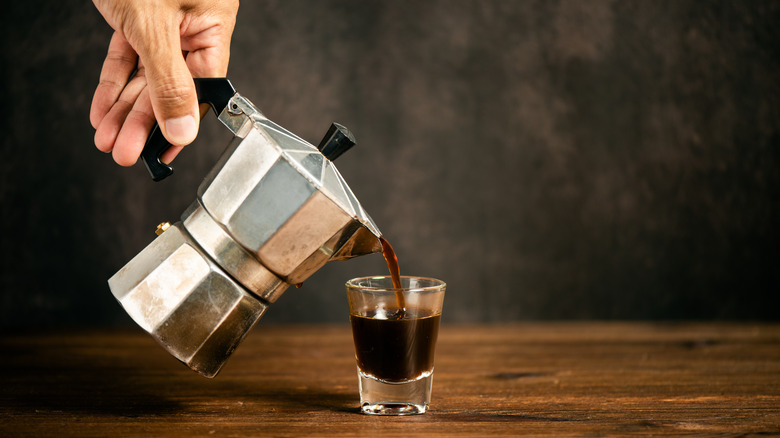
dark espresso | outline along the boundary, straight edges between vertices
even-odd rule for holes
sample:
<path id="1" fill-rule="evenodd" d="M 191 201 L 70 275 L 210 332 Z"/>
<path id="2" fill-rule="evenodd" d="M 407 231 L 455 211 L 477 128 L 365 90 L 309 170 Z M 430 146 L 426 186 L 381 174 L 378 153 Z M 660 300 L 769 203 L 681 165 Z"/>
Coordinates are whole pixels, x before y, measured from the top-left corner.
<path id="1" fill-rule="evenodd" d="M 429 315 L 408 309 L 399 319 L 396 314 L 394 319 L 376 319 L 376 313 L 364 316 L 350 315 L 358 365 L 361 371 L 383 381 L 400 382 L 412 380 L 433 369 L 434 353 L 441 315 Z"/>

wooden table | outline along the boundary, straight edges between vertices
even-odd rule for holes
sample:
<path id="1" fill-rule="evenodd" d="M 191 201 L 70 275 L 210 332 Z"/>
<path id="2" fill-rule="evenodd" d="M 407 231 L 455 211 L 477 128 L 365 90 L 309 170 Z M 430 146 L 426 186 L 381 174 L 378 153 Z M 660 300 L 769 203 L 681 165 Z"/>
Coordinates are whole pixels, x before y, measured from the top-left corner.
<path id="1" fill-rule="evenodd" d="M 276 436 L 401 437 L 418 436 L 508 436 L 531 435 L 576 436 L 691 434 L 739 436 L 780 434 L 780 325 L 774 324 L 578 323 L 533 323 L 487 326 L 442 326 L 438 348 L 431 410 L 426 415 L 406 417 L 375 417 L 358 414 L 357 383 L 349 326 L 279 326 L 258 324 L 218 376 L 210 380 L 199 376 L 173 359 L 140 330 L 104 330 L 0 336 L 0 436 L 80 436 Z"/>

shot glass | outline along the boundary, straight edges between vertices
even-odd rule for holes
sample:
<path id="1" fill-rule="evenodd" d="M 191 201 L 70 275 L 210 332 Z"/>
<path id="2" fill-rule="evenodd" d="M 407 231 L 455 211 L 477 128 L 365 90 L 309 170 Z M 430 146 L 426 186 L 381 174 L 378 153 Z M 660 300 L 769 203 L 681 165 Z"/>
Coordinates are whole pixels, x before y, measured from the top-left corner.
<path id="1" fill-rule="evenodd" d="M 430 403 L 434 364 L 434 356 L 446 284 L 437 279 L 401 276 L 401 289 L 395 289 L 390 276 L 354 278 L 346 283 L 353 337 L 355 346 L 360 395 L 361 413 L 377 415 L 405 415 L 425 413 Z"/>

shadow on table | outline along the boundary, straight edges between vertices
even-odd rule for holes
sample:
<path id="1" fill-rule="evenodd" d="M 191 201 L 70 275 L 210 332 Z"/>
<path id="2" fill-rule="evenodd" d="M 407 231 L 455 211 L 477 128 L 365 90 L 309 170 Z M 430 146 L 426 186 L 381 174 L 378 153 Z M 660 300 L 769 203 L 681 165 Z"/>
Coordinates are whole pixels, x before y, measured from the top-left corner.
<path id="1" fill-rule="evenodd" d="M 144 364 L 144 359 L 136 356 L 109 360 L 95 360 L 95 354 L 64 354 L 57 348 L 42 348 L 34 346 L 22 346 L 18 345 L 3 345 L 5 358 L 0 363 L 0 390 L 3 396 L 0 400 L 0 410 L 12 414 L 27 414 L 43 412 L 59 412 L 77 415 L 97 415 L 135 417 L 150 414 L 157 415 L 178 412 L 182 409 L 181 403 L 170 398 L 156 386 L 144 380 L 139 370 L 153 368 Z M 167 376 L 159 376 L 157 380 L 163 380 Z"/>
<path id="2" fill-rule="evenodd" d="M 359 414 L 356 389 L 332 386 L 330 382 L 319 379 L 312 381 L 300 381 L 293 375 L 262 381 L 262 386 L 254 376 L 246 374 L 226 374 L 213 379 L 206 379 L 191 371 L 157 348 L 144 338 L 139 345 L 113 344 L 103 339 L 95 342 L 86 337 L 68 345 L 60 344 L 53 337 L 42 343 L 29 343 L 23 338 L 8 342 L 0 338 L 0 349 L 5 357 L 0 362 L 0 412 L 24 415 L 52 412 L 80 416 L 115 416 L 132 418 L 146 416 L 166 416 L 190 412 L 206 413 L 238 404 L 251 404 L 254 408 L 281 409 L 306 412 L 316 410 Z"/>
<path id="3" fill-rule="evenodd" d="M 251 394 L 251 398 L 260 399 L 264 404 L 275 405 L 281 408 L 293 411 L 298 409 L 306 411 L 317 410 L 333 411 L 334 412 L 359 414 L 358 399 L 357 393 L 353 394 L 349 394 L 335 390 L 323 388 L 277 388 L 267 391 L 261 391 Z"/>

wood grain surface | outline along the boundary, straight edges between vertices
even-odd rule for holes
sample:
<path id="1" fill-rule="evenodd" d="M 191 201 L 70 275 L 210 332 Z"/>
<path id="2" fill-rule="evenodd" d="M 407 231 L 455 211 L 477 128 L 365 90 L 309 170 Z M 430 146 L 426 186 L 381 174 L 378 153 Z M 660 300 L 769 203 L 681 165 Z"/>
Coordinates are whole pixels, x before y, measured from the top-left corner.
<path id="1" fill-rule="evenodd" d="M 780 325 L 719 323 L 533 323 L 487 326 L 442 326 L 438 348 L 431 409 L 426 415 L 407 417 L 374 417 L 358 414 L 357 380 L 350 333 L 347 325 L 312 326 L 262 325 L 255 328 L 216 379 L 204 379 L 177 362 L 139 330 L 95 330 L 58 333 L 6 334 L 0 338 L 0 436 L 68 436 L 91 437 L 122 436 L 356 436 L 514 436 L 533 435 L 578 436 L 676 435 L 737 436 L 780 435 Z"/>

